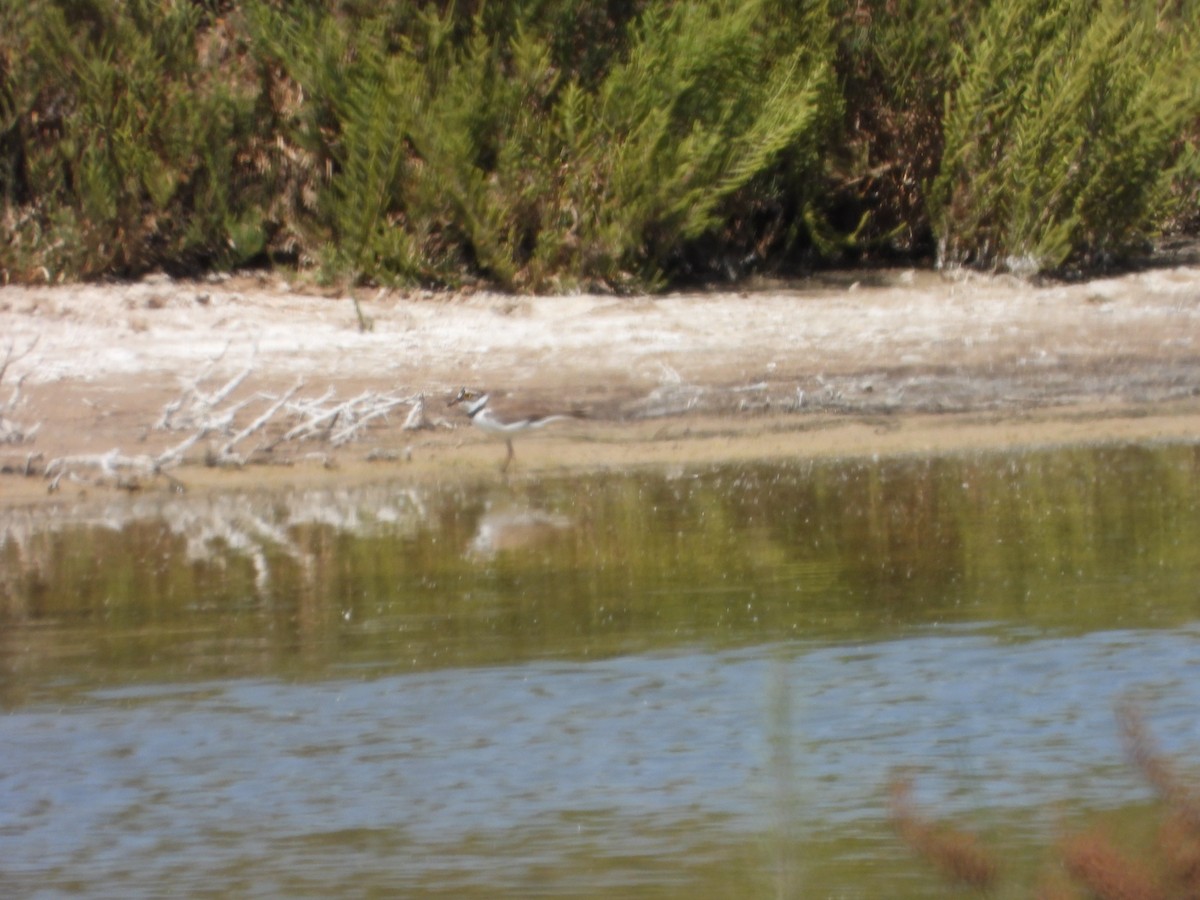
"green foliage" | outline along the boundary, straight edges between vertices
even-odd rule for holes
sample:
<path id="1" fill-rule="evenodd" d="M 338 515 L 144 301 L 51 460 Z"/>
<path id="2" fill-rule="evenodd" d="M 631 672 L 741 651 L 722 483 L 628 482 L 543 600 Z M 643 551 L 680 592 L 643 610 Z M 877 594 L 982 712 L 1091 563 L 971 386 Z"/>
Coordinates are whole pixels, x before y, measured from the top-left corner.
<path id="1" fill-rule="evenodd" d="M 1017 0 L 989 8 L 955 62 L 961 78 L 947 106 L 945 157 L 933 191 L 933 212 L 942 264 L 971 263 L 1041 271 L 1102 264 L 1140 248 L 1159 223 L 1170 186 L 1170 166 L 1186 128 L 1200 115 L 1200 57 L 1196 53 L 1194 21 L 1158 12 L 1154 3 L 1107 0 L 1057 0 L 1051 3 Z"/>
<path id="2" fill-rule="evenodd" d="M 248 7 L 250 32 L 259 58 L 278 71 L 275 127 L 286 147 L 283 179 L 292 200 L 280 214 L 297 243 L 308 253 L 321 256 L 333 271 L 390 271 L 401 277 L 415 277 L 420 270 L 411 238 L 402 228 L 392 228 L 387 215 L 397 204 L 405 164 L 402 136 L 411 117 L 411 94 L 420 73 L 410 59 L 388 56 L 386 23 L 379 18 L 364 20 L 353 34 L 336 19 L 317 11 L 282 15 L 265 5 Z"/>
<path id="3" fill-rule="evenodd" d="M 299 18 L 258 7 L 257 39 L 310 99 L 294 124 L 293 139 L 333 172 L 317 203 L 316 220 L 334 248 L 326 262 L 364 278 L 449 281 L 466 266 L 507 288 L 541 288 L 584 280 L 653 282 L 663 263 L 689 241 L 719 226 L 721 206 L 788 151 L 812 166 L 823 109 L 836 102 L 824 47 L 789 41 L 814 15 L 784 15 L 765 3 L 713 2 L 653 9 L 636 24 L 620 59 L 614 54 L 594 88 L 557 65 L 553 39 L 518 24 L 499 40 L 480 17 L 467 24 L 450 14 L 425 13 L 398 35 L 378 20 L 347 22 L 311 14 Z M 590 67 L 603 68 L 593 52 Z"/>
<path id="4" fill-rule="evenodd" d="M 18 209 L 12 187 L 4 192 L 10 236 L 0 250 L 0 268 L 7 278 L 70 278 L 135 274 L 157 266 L 188 267 L 217 260 L 238 261 L 262 248 L 253 218 L 246 216 L 239 184 L 236 137 L 249 128 L 252 100 L 228 83 L 209 79 L 196 50 L 204 19 L 197 6 L 135 0 L 125 4 L 46 2 L 18 22 L 9 39 L 24 46 L 19 69 L 13 70 L 7 131 L 16 135 L 16 154 L 24 161 L 26 184 L 36 187 L 36 197 Z"/>
<path id="5" fill-rule="evenodd" d="M 587 157 L 587 146 L 599 145 L 602 154 L 592 170 L 605 195 L 585 227 L 585 245 L 595 258 L 609 259 L 651 278 L 688 243 L 720 227 L 742 191 L 786 162 L 795 185 L 819 169 L 828 122 L 839 108 L 830 61 L 832 51 L 826 9 L 817 5 L 792 14 L 763 3 L 713 2 L 657 10 L 642 19 L 627 57 L 609 73 L 595 99 L 596 134 L 576 129 L 576 156 Z"/>
<path id="6" fill-rule="evenodd" d="M 367 0 L 285 3 L 275 0 L 34 0 L 0 7 L 0 278 L 27 281 L 233 266 L 289 259 L 336 280 L 447 285 L 478 280 L 515 290 L 654 287 L 679 278 L 880 252 L 929 253 L 937 241 L 943 262 L 993 266 L 1009 258 L 1037 270 L 1092 266 L 1118 258 L 1164 226 L 1194 227 L 1199 221 L 1200 54 L 1195 0 L 1181 0 L 1160 11 L 1153 0 L 1069 0 L 942 4 L 929 0 L 701 0 L 545 0 L 412 4 Z"/>

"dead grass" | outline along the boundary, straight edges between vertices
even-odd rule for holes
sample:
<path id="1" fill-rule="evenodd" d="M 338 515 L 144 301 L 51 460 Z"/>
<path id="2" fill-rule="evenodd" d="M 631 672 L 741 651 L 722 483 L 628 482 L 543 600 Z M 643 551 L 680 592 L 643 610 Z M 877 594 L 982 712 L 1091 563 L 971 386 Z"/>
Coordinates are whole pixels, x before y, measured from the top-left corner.
<path id="1" fill-rule="evenodd" d="M 1152 846 L 1135 849 L 1096 823 L 1061 837 L 1054 849 L 1058 863 L 1042 873 L 1034 893 L 1041 900 L 1087 897 L 1096 900 L 1183 900 L 1200 896 L 1200 820 L 1196 789 L 1181 773 L 1180 766 L 1160 751 L 1136 706 L 1126 699 L 1117 706 L 1117 720 L 1130 761 L 1157 791 L 1161 818 Z M 996 856 L 974 835 L 936 819 L 918 814 L 911 803 L 911 782 L 899 776 L 892 783 L 891 817 L 899 837 L 919 856 L 939 872 L 949 883 L 985 894 L 1001 886 L 1000 869 Z"/>

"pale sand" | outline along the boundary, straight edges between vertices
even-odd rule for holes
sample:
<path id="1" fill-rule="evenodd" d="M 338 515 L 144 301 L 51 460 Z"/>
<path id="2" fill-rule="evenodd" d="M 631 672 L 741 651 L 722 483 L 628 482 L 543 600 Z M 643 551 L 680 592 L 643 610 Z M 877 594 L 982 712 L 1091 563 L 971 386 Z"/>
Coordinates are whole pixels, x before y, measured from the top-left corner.
<path id="1" fill-rule="evenodd" d="M 837 273 L 801 283 L 755 285 L 742 290 L 629 298 L 595 295 L 547 297 L 366 293 L 359 300 L 374 329 L 361 332 L 350 297 L 297 292 L 271 275 L 190 284 L 157 277 L 137 284 L 0 289 L 0 351 L 33 349 L 11 365 L 0 387 L 0 404 L 22 376 L 23 401 L 8 416 L 26 426 L 41 423 L 32 444 L 0 446 L 0 458 L 10 466 L 32 451 L 44 458 L 117 449 L 126 454 L 154 452 L 182 438 L 150 429 L 182 384 L 218 356 L 208 387 L 253 364 L 239 395 L 283 389 L 301 377 L 313 397 L 331 387 L 344 399 L 364 389 L 424 393 L 437 429 L 402 432 L 402 415 L 316 463 L 216 471 L 190 464 L 174 472 L 189 487 L 339 479 L 495 477 L 504 446 L 476 433 L 443 400 L 461 384 L 503 389 L 545 405 L 583 408 L 591 417 L 519 439 L 512 478 L 536 477 L 549 471 L 856 455 L 945 452 L 1044 445 L 1200 438 L 1200 266 L 1179 264 L 1079 284 L 1036 287 L 1010 278 L 903 271 Z M 22 502 L 48 496 L 42 479 L 0 475 L 0 501 Z M 385 450 L 397 458 L 367 463 L 368 453 Z"/>

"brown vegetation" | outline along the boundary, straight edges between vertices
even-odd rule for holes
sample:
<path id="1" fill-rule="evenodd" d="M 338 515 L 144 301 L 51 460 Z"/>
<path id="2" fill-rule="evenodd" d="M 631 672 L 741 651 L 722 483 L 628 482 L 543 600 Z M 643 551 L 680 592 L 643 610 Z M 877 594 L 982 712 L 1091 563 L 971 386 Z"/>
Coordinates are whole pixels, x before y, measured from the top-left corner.
<path id="1" fill-rule="evenodd" d="M 1000 869 L 997 859 L 981 842 L 976 835 L 924 817 L 917 813 L 911 802 L 911 781 L 897 778 L 891 785 L 891 814 L 896 828 L 902 839 L 919 855 L 928 861 L 951 883 L 981 891 L 991 888 L 997 881 Z"/>
<path id="2" fill-rule="evenodd" d="M 1156 791 L 1163 810 L 1154 845 L 1138 855 L 1120 847 L 1119 842 L 1098 826 L 1064 836 L 1055 849 L 1062 869 L 1045 871 L 1035 892 L 1043 900 L 1088 897 L 1098 900 L 1173 900 L 1200 896 L 1200 809 L 1195 790 L 1182 776 L 1176 764 L 1160 752 L 1133 703 L 1127 700 L 1118 704 L 1117 717 L 1130 760 Z M 911 784 L 904 778 L 893 781 L 891 815 L 899 836 L 918 854 L 953 883 L 986 893 L 998 885 L 998 867 L 994 856 L 974 835 L 916 814 L 909 799 Z"/>

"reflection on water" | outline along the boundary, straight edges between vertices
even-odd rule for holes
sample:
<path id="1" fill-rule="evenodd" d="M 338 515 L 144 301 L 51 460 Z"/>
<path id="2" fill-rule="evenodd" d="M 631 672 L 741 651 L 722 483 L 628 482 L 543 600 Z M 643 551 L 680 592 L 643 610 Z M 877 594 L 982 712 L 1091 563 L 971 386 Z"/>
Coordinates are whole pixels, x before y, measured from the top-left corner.
<path id="1" fill-rule="evenodd" d="M 739 892 L 928 895 L 931 883 L 882 822 L 885 780 L 896 765 L 916 775 L 918 803 L 1023 829 L 1014 853 L 1034 857 L 1067 808 L 1124 806 L 1147 795 L 1122 759 L 1111 702 L 1131 692 L 1167 750 L 1195 757 L 1200 748 L 1200 452 L 1190 445 L 603 475 L 515 486 L 398 487 L 278 494 L 138 499 L 73 510 L 0 512 L 0 851 L 0 881 L 23 893 L 101 884 L 127 896 L 209 891 L 264 894 L 401 893 L 632 895 Z"/>
<path id="2" fill-rule="evenodd" d="M 556 532 L 570 527 L 572 523 L 568 517 L 536 509 L 515 507 L 496 511 L 490 511 L 481 516 L 469 546 L 469 551 L 483 558 L 493 557 L 502 552 L 530 548 L 552 540 Z"/>

